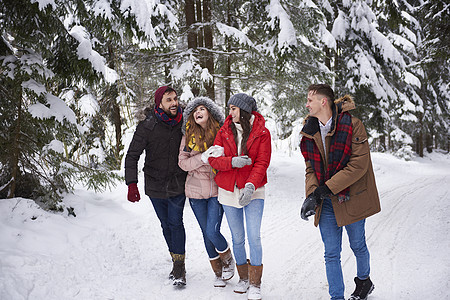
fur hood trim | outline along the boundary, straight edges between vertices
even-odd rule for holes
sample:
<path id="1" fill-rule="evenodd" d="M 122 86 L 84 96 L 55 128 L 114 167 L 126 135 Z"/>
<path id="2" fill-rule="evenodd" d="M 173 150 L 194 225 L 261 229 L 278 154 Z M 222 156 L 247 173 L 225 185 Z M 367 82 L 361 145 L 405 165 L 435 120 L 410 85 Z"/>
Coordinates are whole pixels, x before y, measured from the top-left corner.
<path id="1" fill-rule="evenodd" d="M 224 114 L 219 106 L 214 101 L 207 97 L 197 97 L 188 103 L 184 110 L 183 115 L 183 122 L 182 131 L 184 135 L 186 131 L 186 123 L 190 114 L 200 105 L 204 105 L 208 110 L 212 117 L 219 122 L 220 127 L 224 124 L 224 120 L 225 120 Z"/>
<path id="2" fill-rule="evenodd" d="M 339 113 L 351 110 L 355 108 L 355 103 L 352 96 L 351 96 L 347 94 L 342 97 L 334 101 L 334 103 L 337 107 L 338 109 L 338 113 Z"/>
<path id="3" fill-rule="evenodd" d="M 143 121 L 147 118 L 148 114 L 155 108 L 152 106 L 148 106 L 144 108 L 137 111 L 135 116 L 138 121 Z"/>

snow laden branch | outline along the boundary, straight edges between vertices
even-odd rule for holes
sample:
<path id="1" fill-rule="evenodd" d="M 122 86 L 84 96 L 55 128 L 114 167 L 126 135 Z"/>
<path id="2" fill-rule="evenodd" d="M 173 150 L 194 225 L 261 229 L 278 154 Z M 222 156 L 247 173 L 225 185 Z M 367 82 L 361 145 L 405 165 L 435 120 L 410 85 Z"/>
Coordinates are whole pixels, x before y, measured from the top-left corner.
<path id="1" fill-rule="evenodd" d="M 279 31 L 277 41 L 277 45 L 278 49 L 282 54 L 286 51 L 289 51 L 290 46 L 297 46 L 296 32 L 294 27 L 291 21 L 289 16 L 278 0 L 271 0 L 270 4 L 266 8 L 270 20 L 268 24 L 271 29 L 275 30 L 278 23 Z"/>

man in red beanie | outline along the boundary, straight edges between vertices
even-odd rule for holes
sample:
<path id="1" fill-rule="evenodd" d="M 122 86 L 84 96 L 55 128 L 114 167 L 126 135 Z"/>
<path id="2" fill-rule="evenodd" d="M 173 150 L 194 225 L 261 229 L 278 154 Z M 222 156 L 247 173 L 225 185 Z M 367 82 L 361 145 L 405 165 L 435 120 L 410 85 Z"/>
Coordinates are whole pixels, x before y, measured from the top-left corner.
<path id="1" fill-rule="evenodd" d="M 173 268 L 168 277 L 173 280 L 173 285 L 182 286 L 186 285 L 185 270 L 185 242 L 186 238 L 183 220 L 183 212 L 185 201 L 184 187 L 187 173 L 178 167 L 179 148 L 182 137 L 181 127 L 183 118 L 176 91 L 172 87 L 164 86 L 157 89 L 155 93 L 155 107 L 148 107 L 138 114 L 138 124 L 125 159 L 125 179 L 128 186 L 128 200 L 132 202 L 140 201 L 140 195 L 137 187 L 138 177 L 137 165 L 142 152 L 146 152 L 144 168 L 145 186 L 145 194 L 149 196 L 156 213 L 161 223 L 163 234 L 173 261 Z"/>

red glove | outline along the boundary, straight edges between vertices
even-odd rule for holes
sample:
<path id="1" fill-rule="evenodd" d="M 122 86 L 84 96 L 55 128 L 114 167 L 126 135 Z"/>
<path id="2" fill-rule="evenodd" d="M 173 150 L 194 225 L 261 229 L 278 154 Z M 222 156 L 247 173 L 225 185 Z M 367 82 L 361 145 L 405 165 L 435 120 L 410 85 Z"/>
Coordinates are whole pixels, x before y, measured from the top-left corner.
<path id="1" fill-rule="evenodd" d="M 137 183 L 130 183 L 128 186 L 128 197 L 127 195 L 128 201 L 133 202 L 137 202 L 140 200 L 140 196 L 139 191 L 137 185 Z"/>

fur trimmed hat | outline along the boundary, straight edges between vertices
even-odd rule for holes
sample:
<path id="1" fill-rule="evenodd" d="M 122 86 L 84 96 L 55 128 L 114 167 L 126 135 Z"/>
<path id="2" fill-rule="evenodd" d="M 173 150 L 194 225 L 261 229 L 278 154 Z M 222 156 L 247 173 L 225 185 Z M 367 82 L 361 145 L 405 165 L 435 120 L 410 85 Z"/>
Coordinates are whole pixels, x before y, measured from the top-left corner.
<path id="1" fill-rule="evenodd" d="M 245 111 L 251 114 L 252 111 L 257 111 L 257 107 L 256 100 L 252 97 L 244 93 L 239 93 L 230 97 L 229 102 L 228 100 L 228 105 L 232 105 L 236 106 Z"/>
<path id="2" fill-rule="evenodd" d="M 224 122 L 225 119 L 224 114 L 221 109 L 214 101 L 207 97 L 197 97 L 188 103 L 184 110 L 183 115 L 183 122 L 182 131 L 184 135 L 186 131 L 186 123 L 190 114 L 200 105 L 202 105 L 206 107 L 213 118 L 218 121 L 220 126 L 222 126 Z"/>

